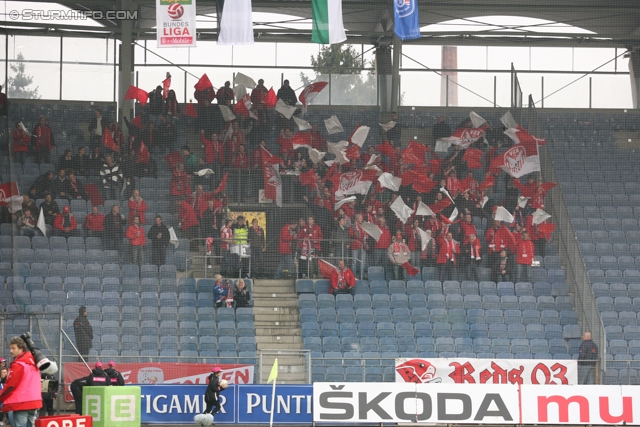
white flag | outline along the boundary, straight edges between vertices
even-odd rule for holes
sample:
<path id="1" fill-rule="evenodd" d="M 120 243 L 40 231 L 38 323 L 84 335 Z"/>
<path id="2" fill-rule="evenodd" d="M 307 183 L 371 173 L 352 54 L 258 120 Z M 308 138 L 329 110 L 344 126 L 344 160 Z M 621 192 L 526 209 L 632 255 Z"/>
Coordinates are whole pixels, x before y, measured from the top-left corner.
<path id="1" fill-rule="evenodd" d="M 201 176 L 204 176 L 214 174 L 214 172 L 213 170 L 209 168 L 204 168 L 206 169 L 202 169 L 194 173 L 195 175 L 203 177 Z"/>
<path id="2" fill-rule="evenodd" d="M 516 128 L 517 124 L 510 111 L 507 111 L 500 119 L 503 125 L 508 129 L 512 128 Z"/>
<path id="3" fill-rule="evenodd" d="M 254 44 L 252 13 L 252 7 L 251 0 L 235 0 L 231 1 L 226 1 L 223 8 L 217 44 L 221 45 L 247 45 Z"/>
<path id="4" fill-rule="evenodd" d="M 500 206 L 496 209 L 494 219 L 497 220 L 505 222 L 505 223 L 510 224 L 514 221 L 514 218 L 504 207 Z"/>
<path id="5" fill-rule="evenodd" d="M 413 210 L 406 205 L 403 201 L 401 196 L 398 196 L 396 200 L 389 206 L 394 212 L 398 218 L 402 221 L 403 224 L 406 224 L 407 221 L 414 212 Z"/>
<path id="6" fill-rule="evenodd" d="M 423 216 L 435 216 L 435 213 L 431 210 L 429 206 L 422 202 L 420 202 L 416 211 L 416 215 Z"/>
<path id="7" fill-rule="evenodd" d="M 451 222 L 454 222 L 457 218 L 459 213 L 457 209 L 458 208 L 454 208 L 454 209 L 449 218 L 450 223 Z"/>
<path id="8" fill-rule="evenodd" d="M 25 133 L 29 136 L 33 136 L 32 135 L 26 128 L 22 122 L 19 122 L 19 124 L 24 133 Z"/>
<path id="9" fill-rule="evenodd" d="M 337 156 L 341 153 L 344 153 L 348 145 L 348 141 L 341 141 L 337 143 L 335 143 L 327 142 L 328 152 L 333 154 Z"/>
<path id="10" fill-rule="evenodd" d="M 551 215 L 540 209 L 537 209 L 532 215 L 532 223 L 533 225 L 537 225 L 541 223 L 550 218 L 551 218 Z"/>
<path id="11" fill-rule="evenodd" d="M 442 153 L 446 153 L 450 147 L 451 143 L 447 141 L 440 139 L 439 138 L 436 142 L 434 151 L 437 152 Z"/>
<path id="12" fill-rule="evenodd" d="M 326 154 L 325 152 L 321 152 L 318 150 L 311 147 L 307 147 L 308 149 L 308 154 L 312 162 L 315 164 L 319 163 L 324 157 Z"/>
<path id="13" fill-rule="evenodd" d="M 345 131 L 344 130 L 340 122 L 337 117 L 338 116 L 332 115 L 329 119 L 325 119 L 324 121 L 327 132 L 331 135 L 341 132 Z"/>
<path id="14" fill-rule="evenodd" d="M 398 122 L 392 121 L 389 122 L 385 124 L 379 123 L 379 124 L 383 129 L 384 131 L 388 131 L 394 127 L 397 123 Z"/>
<path id="15" fill-rule="evenodd" d="M 530 197 L 520 196 L 518 199 L 518 206 L 521 208 L 525 208 L 528 202 L 529 198 Z"/>
<path id="16" fill-rule="evenodd" d="M 478 128 L 482 126 L 487 121 L 484 119 L 476 113 L 472 111 L 470 113 L 470 118 L 472 122 L 474 128 Z"/>
<path id="17" fill-rule="evenodd" d="M 381 156 L 377 154 L 373 154 L 365 166 L 365 169 L 370 166 L 374 165 L 375 161 Z"/>
<path id="18" fill-rule="evenodd" d="M 234 79 L 234 85 L 241 85 L 247 88 L 253 89 L 257 86 L 256 85 L 255 81 L 250 77 L 242 73 L 237 73 Z"/>
<path id="19" fill-rule="evenodd" d="M 233 121 L 236 117 L 235 115 L 229 107 L 224 105 L 219 105 L 220 110 L 224 120 L 228 122 L 229 121 Z"/>
<path id="20" fill-rule="evenodd" d="M 377 242 L 380 239 L 382 232 L 378 225 L 371 223 L 367 222 L 363 222 L 361 225 L 362 229 Z"/>
<path id="21" fill-rule="evenodd" d="M 421 247 L 423 251 L 426 249 L 427 245 L 432 238 L 429 235 L 426 231 L 420 228 L 418 228 L 419 233 L 420 235 L 421 243 Z"/>
<path id="22" fill-rule="evenodd" d="M 327 167 L 331 167 L 335 162 L 336 164 L 336 160 L 328 160 L 324 162 Z"/>
<path id="23" fill-rule="evenodd" d="M 340 207 L 346 203 L 357 200 L 357 197 L 355 196 L 350 196 L 335 203 L 334 207 L 334 211 L 337 211 Z"/>
<path id="24" fill-rule="evenodd" d="M 312 127 L 306 120 L 295 117 L 293 117 L 294 122 L 295 122 L 298 127 L 299 131 L 303 131 L 307 130 L 312 129 Z"/>
<path id="25" fill-rule="evenodd" d="M 359 126 L 352 136 L 351 138 L 351 142 L 359 146 L 360 147 L 362 147 L 367 137 L 370 130 L 370 128 L 366 126 Z"/>
<path id="26" fill-rule="evenodd" d="M 392 190 L 396 192 L 400 190 L 400 186 L 403 178 L 393 176 L 392 174 L 385 172 L 378 177 L 378 181 L 380 182 L 381 186 Z"/>
<path id="27" fill-rule="evenodd" d="M 12 196 L 4 200 L 7 205 L 8 209 L 10 213 L 15 213 L 21 210 L 22 210 L 22 204 L 24 200 L 23 196 Z"/>
<path id="28" fill-rule="evenodd" d="M 368 170 L 375 170 L 376 172 L 376 176 L 378 176 L 378 177 L 384 173 L 378 166 L 373 165 L 371 166 L 367 166 L 363 169 Z"/>
<path id="29" fill-rule="evenodd" d="M 280 99 L 279 98 L 275 107 L 275 110 L 282 114 L 288 119 L 291 119 L 296 110 L 296 106 L 289 106 L 286 104 Z"/>
<path id="30" fill-rule="evenodd" d="M 480 201 L 480 205 L 483 209 L 486 203 L 489 199 L 488 196 L 484 196 L 482 200 Z"/>
<path id="31" fill-rule="evenodd" d="M 243 86 L 234 86 L 232 90 L 233 90 L 235 98 L 241 102 L 240 100 L 247 94 L 246 88 Z"/>
<path id="32" fill-rule="evenodd" d="M 43 236 L 47 237 L 45 220 L 43 210 L 41 207 L 39 217 L 37 223 L 37 228 L 42 232 Z"/>
<path id="33" fill-rule="evenodd" d="M 168 229 L 170 238 L 170 243 L 174 245 L 174 248 L 178 249 L 179 243 L 178 238 L 175 231 L 173 227 L 169 227 Z"/>

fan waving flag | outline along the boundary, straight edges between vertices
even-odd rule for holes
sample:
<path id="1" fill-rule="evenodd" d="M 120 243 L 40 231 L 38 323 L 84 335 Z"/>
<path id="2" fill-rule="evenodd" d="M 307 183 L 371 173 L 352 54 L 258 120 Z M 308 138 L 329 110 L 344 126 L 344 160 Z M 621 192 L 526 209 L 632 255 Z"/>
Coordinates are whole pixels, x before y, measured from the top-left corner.
<path id="1" fill-rule="evenodd" d="M 468 168 L 473 169 L 478 169 L 482 168 L 481 157 L 482 159 L 482 150 L 475 148 L 467 148 L 464 153 L 463 158 L 467 163 Z"/>
<path id="2" fill-rule="evenodd" d="M 134 86 L 130 85 L 125 95 L 124 100 L 137 100 L 143 106 L 147 104 L 148 98 L 148 93 L 144 90 Z"/>
<path id="3" fill-rule="evenodd" d="M 349 142 L 353 143 L 359 147 L 362 147 L 368 135 L 370 128 L 365 126 L 358 125 L 349 138 Z"/>
<path id="4" fill-rule="evenodd" d="M 103 132 L 102 138 L 103 146 L 115 152 L 119 152 L 119 147 L 116 145 L 111 133 L 109 130 L 105 128 Z"/>
<path id="5" fill-rule="evenodd" d="M 455 130 L 451 136 L 440 139 L 449 143 L 460 146 L 463 148 L 468 148 L 472 144 L 485 135 L 486 124 L 481 127 L 477 128 L 459 128 Z"/>
<path id="6" fill-rule="evenodd" d="M 342 0 L 312 0 L 312 42 L 323 44 L 334 44 L 344 42 L 347 38 L 344 29 L 342 11 Z"/>
<path id="7" fill-rule="evenodd" d="M 320 81 L 321 82 L 316 82 L 306 86 L 300 94 L 298 98 L 302 105 L 306 107 L 323 89 L 327 86 L 328 82 Z"/>
<path id="8" fill-rule="evenodd" d="M 414 214 L 414 210 L 408 207 L 403 201 L 401 196 L 398 196 L 396 200 L 388 207 L 393 211 L 403 224 L 406 224 L 407 220 Z"/>
<path id="9" fill-rule="evenodd" d="M 252 7 L 251 0 L 232 0 L 224 2 L 222 12 L 222 16 L 220 20 L 220 27 L 217 44 L 222 45 L 250 45 L 254 44 L 252 13 Z"/>
<path id="10" fill-rule="evenodd" d="M 395 7 L 394 22 L 394 32 L 401 40 L 408 40 L 420 38 L 420 28 L 418 12 L 418 0 L 395 0 L 394 3 Z"/>
<path id="11" fill-rule="evenodd" d="M 490 169 L 493 170 L 502 169 L 513 177 L 518 178 L 536 171 L 540 171 L 540 159 L 538 153 L 538 144 L 534 141 L 528 141 L 515 145 L 497 157 L 491 162 Z"/>

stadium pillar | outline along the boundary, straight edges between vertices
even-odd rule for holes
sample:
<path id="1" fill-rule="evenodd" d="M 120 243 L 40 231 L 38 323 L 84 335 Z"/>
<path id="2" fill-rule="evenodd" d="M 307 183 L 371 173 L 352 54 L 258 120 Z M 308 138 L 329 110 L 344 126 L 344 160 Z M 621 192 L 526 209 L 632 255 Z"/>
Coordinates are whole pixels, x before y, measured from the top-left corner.
<path id="1" fill-rule="evenodd" d="M 389 46 L 381 44 L 377 46 L 375 51 L 376 59 L 376 74 L 378 86 L 378 99 L 381 112 L 389 112 L 391 107 L 391 78 L 392 70 L 391 51 Z"/>
<path id="2" fill-rule="evenodd" d="M 133 31 L 135 24 L 135 20 L 121 20 L 121 34 L 119 80 L 118 103 L 119 121 L 125 116 L 132 120 L 133 101 L 124 99 L 126 93 L 133 80 L 133 72 L 134 68 L 133 55 Z M 129 0 L 121 0 L 122 10 L 127 10 L 133 12 L 137 11 L 137 7 L 133 1 Z"/>
<path id="3" fill-rule="evenodd" d="M 396 111 L 398 106 L 399 96 L 399 89 L 400 77 L 399 75 L 400 61 L 402 49 L 402 40 L 394 34 L 393 39 L 393 55 L 391 91 L 391 111 Z"/>
<path id="4" fill-rule="evenodd" d="M 629 65 L 631 84 L 633 106 L 635 110 L 640 108 L 640 53 L 636 51 L 633 51 L 630 58 Z"/>

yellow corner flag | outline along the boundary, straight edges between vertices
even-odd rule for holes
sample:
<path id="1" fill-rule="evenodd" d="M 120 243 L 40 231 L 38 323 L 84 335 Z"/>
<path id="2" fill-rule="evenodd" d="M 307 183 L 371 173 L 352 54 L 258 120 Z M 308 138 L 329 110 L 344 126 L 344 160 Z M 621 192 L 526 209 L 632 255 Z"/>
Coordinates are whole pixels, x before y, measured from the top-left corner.
<path id="1" fill-rule="evenodd" d="M 277 357 L 274 361 L 274 363 L 268 379 L 267 383 L 271 383 L 271 382 L 276 380 L 277 379 L 278 371 L 278 360 Z"/>

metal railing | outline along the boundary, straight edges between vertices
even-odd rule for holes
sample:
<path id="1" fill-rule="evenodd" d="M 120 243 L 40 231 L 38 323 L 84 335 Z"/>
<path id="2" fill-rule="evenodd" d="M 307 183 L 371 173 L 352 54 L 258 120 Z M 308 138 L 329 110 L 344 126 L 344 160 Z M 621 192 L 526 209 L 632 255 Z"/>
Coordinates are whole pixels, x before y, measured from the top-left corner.
<path id="1" fill-rule="evenodd" d="M 593 341 L 599 346 L 599 369 L 596 373 L 596 382 L 602 382 L 606 368 L 606 338 L 606 334 L 587 272 L 579 247 L 563 193 L 559 187 L 546 195 L 546 210 L 552 217 L 553 222 L 557 225 L 554 238 L 558 241 L 559 253 L 564 262 L 566 279 L 573 293 L 575 306 L 581 322 L 583 332 L 591 332 Z M 551 155 L 546 145 L 540 145 L 539 150 L 542 177 L 545 181 L 558 182 L 558 179 Z M 534 135 L 541 135 L 536 109 L 532 104 L 530 96 L 530 106 L 528 112 L 528 122 L 527 129 Z"/>

